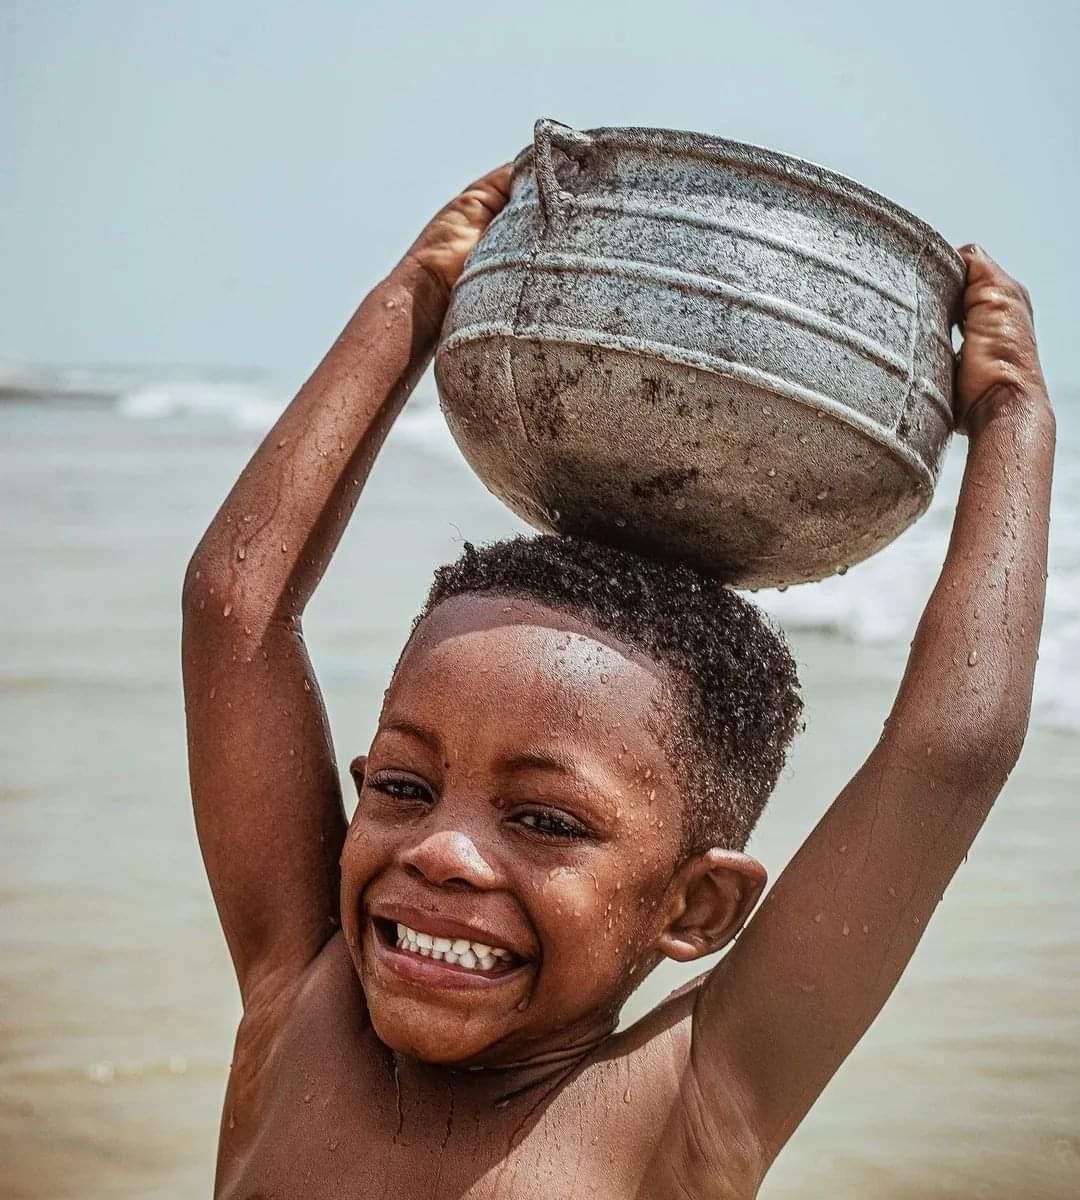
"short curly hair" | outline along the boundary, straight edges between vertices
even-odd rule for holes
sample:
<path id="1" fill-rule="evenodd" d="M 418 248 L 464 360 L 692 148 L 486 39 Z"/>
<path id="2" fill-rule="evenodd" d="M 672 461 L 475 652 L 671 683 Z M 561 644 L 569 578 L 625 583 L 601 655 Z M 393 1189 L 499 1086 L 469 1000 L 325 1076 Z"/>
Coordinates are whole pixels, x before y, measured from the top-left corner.
<path id="1" fill-rule="evenodd" d="M 685 565 L 644 557 L 626 550 L 559 535 L 517 536 L 477 548 L 467 541 L 458 561 L 440 567 L 414 629 L 437 605 L 453 597 L 471 594 L 529 598 L 553 609 L 568 612 L 643 653 L 668 669 L 676 718 L 657 732 L 687 802 L 684 815 L 683 850 L 688 853 L 715 845 L 743 849 L 779 777 L 803 710 L 796 667 L 783 636 L 755 607 L 724 584 Z"/>

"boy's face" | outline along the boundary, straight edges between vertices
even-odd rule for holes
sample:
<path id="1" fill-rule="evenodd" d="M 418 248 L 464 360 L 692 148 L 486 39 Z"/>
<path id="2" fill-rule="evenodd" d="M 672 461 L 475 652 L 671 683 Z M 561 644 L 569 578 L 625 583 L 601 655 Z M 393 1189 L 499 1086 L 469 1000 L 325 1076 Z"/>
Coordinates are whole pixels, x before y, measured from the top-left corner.
<path id="1" fill-rule="evenodd" d="M 378 1035 L 387 1045 L 429 1062 L 477 1064 L 516 1063 L 588 1042 L 609 1032 L 621 1004 L 655 963 L 682 836 L 681 797 L 655 733 L 667 700 L 662 668 L 566 615 L 522 599 L 467 595 L 445 602 L 422 622 L 396 671 L 366 764 L 356 766 L 361 795 L 342 857 L 342 923 Z"/>

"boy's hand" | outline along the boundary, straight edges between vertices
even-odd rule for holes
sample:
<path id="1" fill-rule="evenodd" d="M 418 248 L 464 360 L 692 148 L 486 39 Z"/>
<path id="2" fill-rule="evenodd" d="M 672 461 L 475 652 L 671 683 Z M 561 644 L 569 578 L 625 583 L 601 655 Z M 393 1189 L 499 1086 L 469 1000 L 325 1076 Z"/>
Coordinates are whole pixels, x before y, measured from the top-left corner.
<path id="1" fill-rule="evenodd" d="M 468 256 L 493 219 L 509 199 L 511 164 L 506 163 L 474 182 L 432 218 L 405 256 L 405 260 L 419 266 L 434 279 L 447 298 L 463 267 Z"/>
<path id="2" fill-rule="evenodd" d="M 1015 406 L 1050 409 L 1036 347 L 1031 298 L 1025 287 L 1012 278 L 977 245 L 965 245 L 958 250 L 967 268 L 962 326 L 963 343 L 957 358 L 955 413 L 958 430 L 969 434 L 979 431 L 996 411 Z"/>

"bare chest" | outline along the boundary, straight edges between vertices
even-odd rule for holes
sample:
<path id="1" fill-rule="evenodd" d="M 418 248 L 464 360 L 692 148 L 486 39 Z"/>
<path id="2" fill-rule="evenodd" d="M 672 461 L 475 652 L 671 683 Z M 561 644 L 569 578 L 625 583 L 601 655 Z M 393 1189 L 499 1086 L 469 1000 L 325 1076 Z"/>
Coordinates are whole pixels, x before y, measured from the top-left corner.
<path id="1" fill-rule="evenodd" d="M 687 1120 L 697 1106 L 685 1103 L 688 1040 L 669 1025 L 663 1034 L 628 1048 L 615 1042 L 609 1053 L 570 1073 L 510 1096 L 494 1096 L 466 1074 L 402 1072 L 371 1030 L 361 1009 L 345 991 L 299 1010 L 245 1086 L 243 1071 L 235 1072 L 227 1097 L 219 1157 L 218 1200 L 548 1200 L 561 1196 L 598 1200 L 753 1196 L 722 1147 L 708 1142 Z"/>
<path id="2" fill-rule="evenodd" d="M 642 1101 L 646 1111 L 619 1097 L 616 1108 L 598 1079 L 586 1078 L 557 1095 L 525 1095 L 501 1106 L 478 1106 L 473 1098 L 457 1094 L 452 1081 L 419 1096 L 402 1084 L 362 1069 L 328 1076 L 310 1072 L 301 1090 L 284 1085 L 262 1106 L 258 1128 L 224 1175 L 218 1195 L 229 1200 L 274 1200 L 302 1196 L 308 1199 L 448 1200 L 460 1198 L 522 1200 L 568 1196 L 613 1200 L 645 1194 L 659 1200 L 675 1191 L 659 1186 L 665 1174 L 665 1144 L 668 1140 L 657 1126 L 656 1106 Z"/>

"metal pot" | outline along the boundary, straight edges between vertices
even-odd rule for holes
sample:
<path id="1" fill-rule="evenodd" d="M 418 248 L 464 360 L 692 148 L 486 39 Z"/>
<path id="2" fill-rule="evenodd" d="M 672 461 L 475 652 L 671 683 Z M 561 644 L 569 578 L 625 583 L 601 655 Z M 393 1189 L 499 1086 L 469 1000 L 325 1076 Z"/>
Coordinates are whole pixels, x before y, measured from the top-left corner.
<path id="1" fill-rule="evenodd" d="M 579 131 L 542 119 L 533 144 L 515 159 L 510 200 L 476 248 L 456 286 L 436 356 L 436 377 L 449 427 L 466 458 L 491 491 L 534 526 L 685 560 L 738 586 L 772 586 L 812 580 L 843 570 L 885 546 L 923 513 L 930 501 L 952 422 L 953 357 L 950 336 L 965 277 L 962 261 L 940 235 L 893 203 L 832 171 L 765 149 L 694 133 L 635 128 Z"/>

